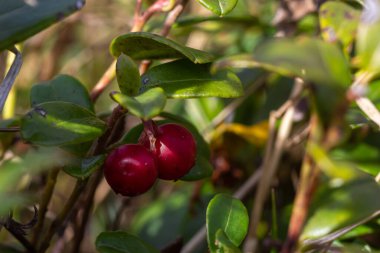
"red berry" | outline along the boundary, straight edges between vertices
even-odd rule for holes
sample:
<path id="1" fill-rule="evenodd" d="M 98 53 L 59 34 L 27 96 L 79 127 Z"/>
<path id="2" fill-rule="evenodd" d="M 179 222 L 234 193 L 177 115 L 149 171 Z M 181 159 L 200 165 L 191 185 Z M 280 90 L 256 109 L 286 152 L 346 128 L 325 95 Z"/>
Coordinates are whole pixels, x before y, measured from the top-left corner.
<path id="1" fill-rule="evenodd" d="M 158 173 L 158 178 L 166 180 L 176 180 L 187 174 L 194 165 L 196 157 L 196 144 L 193 136 L 187 129 L 177 124 L 170 123 L 168 124 L 162 125 L 152 131 L 154 138 L 151 137 L 144 131 L 140 138 L 140 143 L 151 150 L 155 157 Z"/>
<path id="2" fill-rule="evenodd" d="M 137 144 L 127 144 L 117 148 L 110 153 L 107 158 L 104 165 L 104 175 L 108 183 L 115 192 L 125 196 L 135 196 L 143 193 L 149 190 L 153 185 L 157 177 L 157 171 L 154 157 L 144 146 Z"/>

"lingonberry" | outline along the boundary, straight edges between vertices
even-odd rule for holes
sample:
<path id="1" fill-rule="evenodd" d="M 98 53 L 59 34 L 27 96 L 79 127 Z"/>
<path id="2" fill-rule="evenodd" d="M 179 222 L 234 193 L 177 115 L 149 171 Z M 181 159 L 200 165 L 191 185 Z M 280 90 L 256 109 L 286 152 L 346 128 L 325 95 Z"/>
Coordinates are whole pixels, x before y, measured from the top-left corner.
<path id="1" fill-rule="evenodd" d="M 143 193 L 149 190 L 157 179 L 157 171 L 154 158 L 151 152 L 143 146 L 138 144 L 127 144 L 117 148 L 110 153 L 107 158 L 104 165 L 104 175 L 109 185 L 115 192 L 125 196 L 135 196 Z"/>
<path id="2" fill-rule="evenodd" d="M 176 180 L 188 173 L 195 163 L 196 153 L 196 144 L 193 136 L 187 129 L 180 125 L 172 123 L 162 125 L 157 127 L 152 120 L 151 122 L 145 123 L 145 130 L 140 137 L 139 142 L 147 148 L 149 148 L 155 157 L 158 173 L 158 178 L 166 180 Z"/>

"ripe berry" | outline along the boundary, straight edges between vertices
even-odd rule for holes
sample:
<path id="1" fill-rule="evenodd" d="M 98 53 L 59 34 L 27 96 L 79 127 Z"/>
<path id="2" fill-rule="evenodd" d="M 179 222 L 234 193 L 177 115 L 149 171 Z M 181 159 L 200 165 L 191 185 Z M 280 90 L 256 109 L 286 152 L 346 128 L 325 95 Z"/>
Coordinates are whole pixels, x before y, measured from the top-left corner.
<path id="1" fill-rule="evenodd" d="M 195 163 L 196 153 L 196 144 L 193 136 L 188 130 L 180 125 L 171 123 L 159 126 L 157 127 L 152 121 L 145 125 L 145 129 L 139 140 L 140 143 L 151 150 L 155 157 L 158 173 L 158 178 L 166 180 L 176 180 L 188 173 Z"/>
<path id="2" fill-rule="evenodd" d="M 157 171 L 153 155 L 144 146 L 137 144 L 127 144 L 117 148 L 110 153 L 107 158 L 104 165 L 104 175 L 111 188 L 117 193 L 119 193 L 124 196 L 135 196 L 143 193 L 149 190 L 153 185 L 157 177 Z"/>

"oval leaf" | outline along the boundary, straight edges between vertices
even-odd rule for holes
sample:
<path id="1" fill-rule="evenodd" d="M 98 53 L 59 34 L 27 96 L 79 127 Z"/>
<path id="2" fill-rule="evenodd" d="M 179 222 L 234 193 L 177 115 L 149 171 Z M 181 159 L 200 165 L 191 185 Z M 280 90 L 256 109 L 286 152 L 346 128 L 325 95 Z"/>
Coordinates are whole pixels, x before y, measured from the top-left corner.
<path id="1" fill-rule="evenodd" d="M 186 58 L 195 63 L 205 63 L 213 61 L 213 56 L 205 52 L 192 48 L 186 47 L 164 37 L 158 35 L 145 32 L 135 32 L 133 33 L 129 33 L 118 37 L 113 40 L 110 47 L 111 54 L 116 57 L 123 53 L 136 60 L 153 59 Z"/>
<path id="2" fill-rule="evenodd" d="M 50 81 L 37 84 L 33 86 L 31 90 L 30 101 L 32 107 L 45 102 L 51 102 L 56 101 L 69 102 L 83 107 L 93 111 L 93 105 L 87 90 L 78 80 L 68 75 L 59 75 Z"/>
<path id="3" fill-rule="evenodd" d="M 104 232 L 99 235 L 96 240 L 96 249 L 101 253 L 138 253 L 159 253 L 159 251 L 139 238 L 133 235 L 120 231 L 114 232 Z"/>
<path id="4" fill-rule="evenodd" d="M 107 156 L 103 154 L 96 156 L 82 159 L 79 165 L 80 166 L 68 166 L 64 168 L 64 171 L 68 174 L 74 177 L 82 180 L 88 177 L 95 171 L 100 168 L 104 162 L 106 157 Z"/>
<path id="5" fill-rule="evenodd" d="M 198 0 L 202 5 L 214 13 L 219 16 L 223 16 L 227 14 L 233 10 L 237 3 L 237 0 Z"/>
<path id="6" fill-rule="evenodd" d="M 138 68 L 131 58 L 126 55 L 122 53 L 118 58 L 117 60 L 116 67 L 116 76 L 120 91 L 124 94 L 130 96 L 135 96 L 138 94 L 141 83 L 140 78 L 139 70 Z"/>
<path id="7" fill-rule="evenodd" d="M 28 1 L 20 0 L 1 0 L 0 19 L 0 51 L 1 51 L 11 46 L 28 38 L 46 28 L 52 24 L 61 20 L 66 16 L 80 9 L 84 6 L 85 2 L 84 0 L 63 0 L 59 1 L 43 0 Z"/>
<path id="8" fill-rule="evenodd" d="M 380 39 L 380 22 L 378 22 L 373 24 L 363 23 L 360 24 L 358 30 L 356 47 L 357 55 L 357 61 L 358 67 L 362 68 L 363 70 L 368 71 L 374 74 L 378 74 L 380 66 L 379 56 L 378 55 L 380 51 L 380 44 L 378 43 Z"/>
<path id="9" fill-rule="evenodd" d="M 222 70 L 213 75 L 210 71 L 210 64 L 194 64 L 187 60 L 180 60 L 159 65 L 148 70 L 142 77 L 142 90 L 143 90 L 153 87 L 162 87 L 169 98 L 186 98 L 209 97 L 218 97 L 229 98 L 238 97 L 243 95 L 243 87 L 238 77 L 232 72 L 228 70 Z"/>
<path id="10" fill-rule="evenodd" d="M 320 85 L 334 85 L 344 87 L 348 87 L 351 83 L 350 67 L 344 55 L 336 45 L 316 39 L 306 38 L 292 39 L 282 38 L 267 41 L 256 47 L 253 55 L 240 55 L 225 59 L 218 63 L 219 66 L 229 65 L 234 66 L 255 67 L 259 67 L 276 72 L 282 75 L 293 77 L 297 76 Z"/>
<path id="11" fill-rule="evenodd" d="M 217 249 L 217 253 L 241 253 L 241 250 L 237 247 L 231 242 L 223 231 L 222 229 L 219 229 L 216 234 L 216 241 L 215 241 Z"/>
<path id="12" fill-rule="evenodd" d="M 216 245 L 216 235 L 218 230 L 221 229 L 225 234 L 229 240 L 238 248 L 241 243 L 245 237 L 248 229 L 248 225 L 249 219 L 247 211 L 245 207 L 241 202 L 241 201 L 230 196 L 225 194 L 218 194 L 211 200 L 208 206 L 206 216 L 207 234 L 208 244 L 211 252 L 217 252 L 218 248 Z"/>
<path id="13" fill-rule="evenodd" d="M 354 40 L 357 28 L 359 23 L 360 17 L 360 11 L 355 9 L 349 5 L 342 2 L 333 1 L 329 1 L 324 3 L 321 7 L 319 11 L 319 18 L 322 35 L 323 39 L 329 42 L 333 42 L 340 41 L 344 47 L 348 51 Z"/>
<path id="14" fill-rule="evenodd" d="M 136 116 L 146 120 L 158 115 L 163 109 L 166 103 L 166 97 L 163 90 L 158 87 L 149 90 L 136 97 L 130 97 L 126 95 L 119 93 L 112 93 L 111 96 L 113 100 L 120 104 L 124 108 L 129 110 L 129 112 Z"/>
<path id="15" fill-rule="evenodd" d="M 22 117 L 21 122 L 21 135 L 23 139 L 37 145 L 48 146 L 58 146 L 70 144 L 80 143 L 92 140 L 98 137 L 102 134 L 106 127 L 105 123 L 96 117 L 94 113 L 78 105 L 66 102 L 46 102 L 39 105 Z"/>

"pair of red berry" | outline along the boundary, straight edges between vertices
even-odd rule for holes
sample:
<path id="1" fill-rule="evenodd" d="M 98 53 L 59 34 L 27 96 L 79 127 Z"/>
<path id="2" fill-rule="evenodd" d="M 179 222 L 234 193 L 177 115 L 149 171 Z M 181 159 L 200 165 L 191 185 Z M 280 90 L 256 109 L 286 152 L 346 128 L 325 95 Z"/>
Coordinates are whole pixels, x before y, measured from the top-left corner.
<path id="1" fill-rule="evenodd" d="M 139 144 L 127 144 L 114 149 L 108 156 L 104 165 L 104 174 L 108 183 L 115 192 L 125 196 L 135 196 L 143 193 L 149 190 L 153 185 L 157 178 L 168 180 L 176 180 L 188 173 L 195 163 L 196 151 L 196 143 L 191 133 L 185 128 L 180 125 L 172 123 L 158 126 L 151 120 L 144 123 L 144 130 L 139 139 Z"/>

